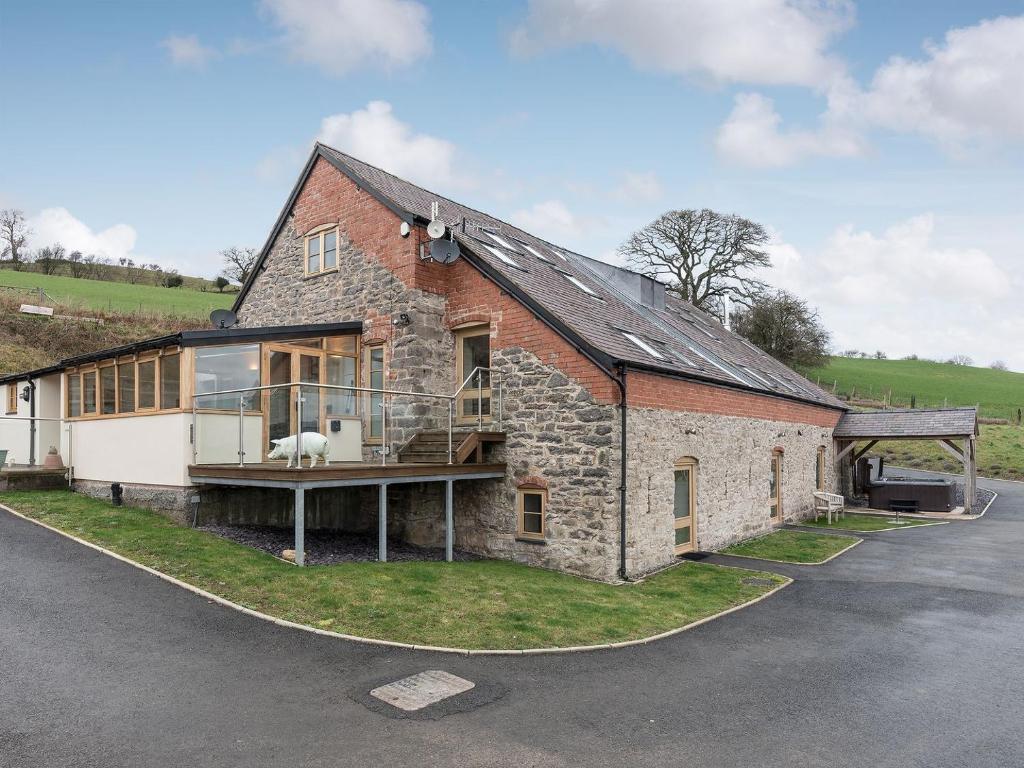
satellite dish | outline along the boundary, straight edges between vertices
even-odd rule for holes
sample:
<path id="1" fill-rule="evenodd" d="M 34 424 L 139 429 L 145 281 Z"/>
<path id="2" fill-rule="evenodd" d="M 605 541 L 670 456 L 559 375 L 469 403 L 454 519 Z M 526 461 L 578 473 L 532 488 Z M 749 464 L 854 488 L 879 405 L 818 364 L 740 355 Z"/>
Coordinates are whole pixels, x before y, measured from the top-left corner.
<path id="1" fill-rule="evenodd" d="M 233 327 L 237 322 L 237 317 L 233 311 L 226 309 L 215 309 L 210 315 L 210 322 L 215 328 L 222 329 Z"/>
<path id="2" fill-rule="evenodd" d="M 430 244 L 430 257 L 434 260 L 440 263 L 447 264 L 454 262 L 461 254 L 457 243 L 450 239 L 435 239 Z"/>
<path id="3" fill-rule="evenodd" d="M 435 200 L 432 204 L 431 220 L 427 227 L 427 234 L 434 240 L 438 240 L 444 236 L 446 229 L 445 223 L 439 217 L 439 204 Z"/>
<path id="4" fill-rule="evenodd" d="M 427 225 L 427 234 L 434 240 L 438 240 L 444 236 L 446 229 L 444 222 L 438 219 L 434 219 Z"/>

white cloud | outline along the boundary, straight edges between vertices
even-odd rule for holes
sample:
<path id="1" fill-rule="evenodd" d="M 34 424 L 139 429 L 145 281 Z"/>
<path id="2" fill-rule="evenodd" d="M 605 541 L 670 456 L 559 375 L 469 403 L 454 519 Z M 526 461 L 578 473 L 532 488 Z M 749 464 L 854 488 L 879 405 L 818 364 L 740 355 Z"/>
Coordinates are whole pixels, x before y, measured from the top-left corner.
<path id="1" fill-rule="evenodd" d="M 974 26 L 949 30 L 942 45 L 925 44 L 926 57 L 917 61 L 895 56 L 877 69 L 868 88 L 863 88 L 845 75 L 836 75 L 827 85 L 828 104 L 815 131 L 781 130 L 781 120 L 769 99 L 757 94 L 740 94 L 732 112 L 716 136 L 716 150 L 728 160 L 750 166 L 785 166 L 814 156 L 847 157 L 862 154 L 870 131 L 881 129 L 926 136 L 954 150 L 976 140 L 1024 139 L 1024 38 L 1024 16 L 983 21 Z"/>
<path id="2" fill-rule="evenodd" d="M 1024 336 L 1024 306 L 1012 300 L 1024 287 L 1009 263 L 1002 264 L 980 248 L 947 248 L 937 242 L 935 217 L 927 213 L 898 223 L 877 234 L 846 225 L 837 229 L 814 254 L 807 255 L 781 239 L 770 248 L 774 267 L 763 276 L 773 284 L 793 291 L 818 308 L 837 349 L 882 350 L 895 357 L 913 353 L 943 359 L 958 353 L 968 354 L 980 363 L 1002 358 L 1015 370 L 1024 370 L 1024 348 L 1017 341 Z"/>
<path id="3" fill-rule="evenodd" d="M 33 248 L 59 243 L 70 253 L 77 250 L 86 255 L 92 254 L 116 260 L 123 257 L 139 260 L 139 255 L 134 253 L 137 236 L 136 230 L 130 225 L 121 223 L 97 232 L 93 231 L 89 226 L 75 217 L 66 209 L 62 207 L 46 208 L 28 219 L 27 223 L 33 233 L 31 240 Z"/>
<path id="4" fill-rule="evenodd" d="M 705 77 L 718 82 L 740 82 L 775 85 L 788 84 L 815 86 L 825 84 L 842 69 L 841 63 L 827 52 L 834 38 L 849 26 L 853 17 L 852 4 L 841 0 L 737 0 L 727 3 L 716 0 L 530 0 L 527 17 L 511 36 L 512 50 L 527 54 L 554 47 L 593 44 L 620 52 L 641 69 Z"/>
<path id="5" fill-rule="evenodd" d="M 916 132 L 944 141 L 958 142 L 978 137 L 997 137 L 1024 138 L 1024 28 L 1024 16 L 985 20 L 974 26 L 948 30 L 943 45 L 925 44 L 927 59 L 915 60 L 893 57 L 875 73 L 870 87 L 862 98 L 866 119 L 875 124 L 898 131 Z"/>
<path id="6" fill-rule="evenodd" d="M 367 65 L 391 69 L 407 66 L 431 54 L 432 40 L 429 29 L 429 13 L 425 6 L 413 0 L 262 0 L 259 7 L 284 33 L 283 41 L 293 59 L 316 66 L 331 75 L 340 76 Z"/>
<path id="7" fill-rule="evenodd" d="M 469 181 L 457 167 L 455 145 L 443 139 L 415 132 L 410 125 L 399 120 L 394 116 L 391 104 L 384 101 L 372 101 L 364 109 L 327 116 L 323 119 L 318 136 L 319 141 L 430 189 L 469 186 Z"/>
<path id="8" fill-rule="evenodd" d="M 533 234 L 555 242 L 562 238 L 573 239 L 582 233 L 585 225 L 584 221 L 571 212 L 563 201 L 551 199 L 536 203 L 530 207 L 514 211 L 510 216 L 512 223 Z"/>
<path id="9" fill-rule="evenodd" d="M 160 43 L 161 47 L 166 48 L 173 64 L 180 67 L 198 69 L 204 68 L 209 61 L 218 55 L 217 50 L 203 45 L 195 34 L 185 35 L 177 35 L 171 34 Z"/>
<path id="10" fill-rule="evenodd" d="M 613 191 L 613 196 L 623 201 L 640 202 L 650 202 L 661 198 L 664 190 L 661 183 L 656 174 L 652 171 L 646 172 L 625 172 L 618 187 Z"/>
<path id="11" fill-rule="evenodd" d="M 744 93 L 736 96 L 734 108 L 726 121 L 719 129 L 715 138 L 715 145 L 719 155 L 732 162 L 751 167 L 783 167 L 809 156 L 849 157 L 861 154 L 864 149 L 864 143 L 858 134 L 843 130 L 835 121 L 828 121 L 814 131 L 798 130 L 780 131 L 781 119 L 770 99 L 755 93 Z"/>

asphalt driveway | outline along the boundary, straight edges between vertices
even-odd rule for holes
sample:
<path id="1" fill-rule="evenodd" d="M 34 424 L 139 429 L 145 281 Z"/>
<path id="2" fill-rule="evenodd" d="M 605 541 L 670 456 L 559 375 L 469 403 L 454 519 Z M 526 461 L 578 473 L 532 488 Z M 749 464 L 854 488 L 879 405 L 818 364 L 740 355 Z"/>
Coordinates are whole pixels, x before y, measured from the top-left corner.
<path id="1" fill-rule="evenodd" d="M 0 512 L 0 766 L 471 766 L 929 766 L 1007 766 L 1024 764 L 1024 484 L 984 481 L 1001 495 L 984 518 L 974 522 L 864 535 L 866 542 L 824 567 L 771 566 L 798 581 L 769 600 L 664 641 L 631 649 L 539 657 L 459 657 L 365 646 L 278 627 L 214 604 L 13 516 Z M 431 710 L 432 719 L 397 719 L 364 706 L 365 692 L 374 685 L 427 669 L 443 669 L 476 682 L 492 694 L 469 711 Z"/>

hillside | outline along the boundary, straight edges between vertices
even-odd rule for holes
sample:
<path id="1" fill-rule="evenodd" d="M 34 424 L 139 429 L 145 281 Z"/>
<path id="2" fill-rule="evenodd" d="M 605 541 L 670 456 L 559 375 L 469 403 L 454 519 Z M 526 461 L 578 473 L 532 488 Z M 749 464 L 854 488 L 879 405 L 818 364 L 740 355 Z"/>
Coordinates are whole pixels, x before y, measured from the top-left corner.
<path id="1" fill-rule="evenodd" d="M 18 310 L 23 298 L 0 294 L 0 374 L 24 371 L 45 366 L 71 356 L 108 348 L 185 329 L 209 327 L 208 321 L 199 314 L 180 316 L 150 312 L 128 313 L 90 311 L 64 305 L 55 306 L 55 314 L 73 316 L 72 318 L 39 316 L 23 314 Z"/>
<path id="2" fill-rule="evenodd" d="M 19 302 L 38 303 L 31 289 L 41 288 L 56 303 L 71 309 L 84 309 L 105 312 L 179 316 L 205 319 L 213 309 L 230 307 L 236 295 L 228 293 L 204 292 L 186 287 L 170 288 L 158 286 L 104 281 L 2 269 L 0 276 L 0 294 L 18 298 Z"/>
<path id="3" fill-rule="evenodd" d="M 1016 419 L 1016 408 L 1024 408 L 1024 373 L 924 361 L 859 359 L 855 358 L 833 357 L 828 366 L 808 372 L 808 378 L 819 381 L 822 387 L 842 397 L 880 401 L 887 398 L 891 407 L 910 407 L 913 396 L 917 407 L 937 407 L 961 405 L 980 405 L 980 416 L 991 418 Z"/>
<path id="4" fill-rule="evenodd" d="M 883 360 L 846 358 L 833 358 L 829 366 L 808 372 L 809 378 L 820 381 L 820 385 L 857 405 L 880 405 L 886 400 L 893 407 L 909 407 L 913 396 L 916 407 L 979 406 L 979 414 L 984 420 L 1003 421 L 1008 423 L 982 424 L 978 447 L 979 473 L 984 476 L 1024 480 L 1024 427 L 1019 422 L 1017 409 L 1024 409 L 1024 374 L 1004 371 L 923 361 Z M 960 473 L 962 467 L 933 441 L 895 441 L 878 443 L 868 454 L 884 456 L 888 462 L 901 466 Z"/>

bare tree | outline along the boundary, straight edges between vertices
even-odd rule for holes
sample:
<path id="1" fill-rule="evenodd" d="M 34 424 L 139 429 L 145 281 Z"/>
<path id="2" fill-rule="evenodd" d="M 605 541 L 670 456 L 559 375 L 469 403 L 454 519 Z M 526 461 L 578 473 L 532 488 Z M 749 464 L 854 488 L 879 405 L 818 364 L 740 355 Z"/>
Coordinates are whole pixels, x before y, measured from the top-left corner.
<path id="1" fill-rule="evenodd" d="M 79 278 L 83 277 L 86 267 L 83 262 L 84 256 L 80 251 L 76 250 L 70 253 L 67 258 L 68 267 L 71 277 L 75 278 Z"/>
<path id="2" fill-rule="evenodd" d="M 783 290 L 765 292 L 750 306 L 736 313 L 733 317 L 732 327 L 735 331 L 752 343 L 786 365 L 808 368 L 819 367 L 828 364 L 830 335 L 821 323 L 816 311 L 800 298 Z"/>
<path id="3" fill-rule="evenodd" d="M 946 363 L 959 366 L 969 366 L 973 365 L 973 360 L 969 356 L 962 354 L 957 354 L 948 359 Z"/>
<path id="4" fill-rule="evenodd" d="M 668 282 L 669 288 L 690 303 L 717 315 L 726 294 L 738 304 L 749 307 L 767 288 L 767 284 L 751 276 L 754 269 L 770 267 L 770 257 L 764 249 L 770 239 L 767 230 L 759 224 L 738 216 L 722 214 L 708 209 L 669 211 L 631 236 L 618 251 L 631 265 L 648 276 Z"/>
<path id="5" fill-rule="evenodd" d="M 994 370 L 1004 371 L 1008 371 L 1008 366 L 1004 361 L 1000 360 L 996 360 L 991 363 L 989 367 Z"/>
<path id="6" fill-rule="evenodd" d="M 887 359 L 887 354 L 881 350 L 877 350 L 873 356 L 875 359 L 882 360 Z"/>
<path id="7" fill-rule="evenodd" d="M 49 275 L 55 274 L 59 269 L 65 258 L 65 250 L 63 246 L 58 243 L 51 246 L 46 246 L 38 250 L 35 257 L 35 263 L 42 274 Z"/>
<path id="8" fill-rule="evenodd" d="M 20 269 L 25 260 L 24 248 L 28 238 L 32 233 L 28 227 L 22 211 L 14 208 L 0 210 L 0 239 L 4 244 L 2 251 L 2 258 L 11 260 L 15 270 Z"/>
<path id="9" fill-rule="evenodd" d="M 233 246 L 220 251 L 224 264 L 223 274 L 230 279 L 241 283 L 245 282 L 255 264 L 258 254 L 256 248 L 241 248 Z"/>

